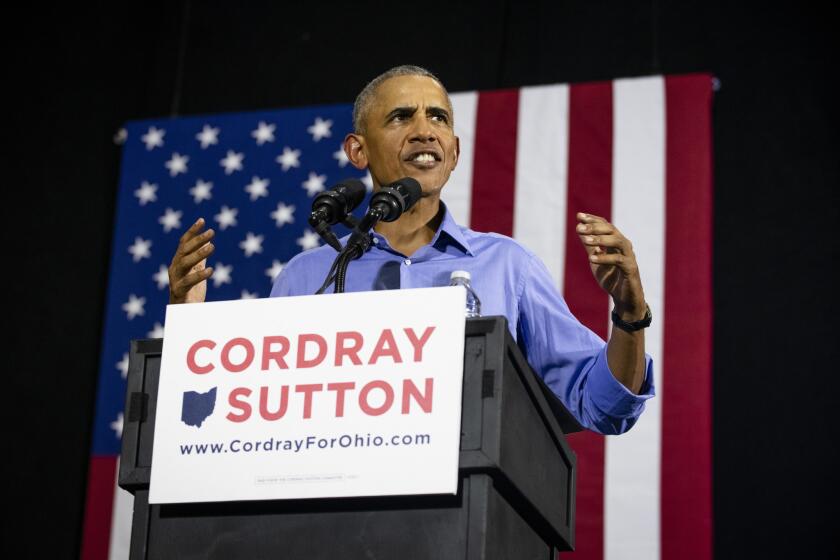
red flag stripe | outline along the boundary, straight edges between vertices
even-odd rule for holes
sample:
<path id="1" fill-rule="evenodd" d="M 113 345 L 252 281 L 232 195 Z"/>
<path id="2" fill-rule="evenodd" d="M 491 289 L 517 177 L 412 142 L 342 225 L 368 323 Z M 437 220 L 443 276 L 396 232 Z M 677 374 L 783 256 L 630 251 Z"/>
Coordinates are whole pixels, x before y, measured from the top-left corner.
<path id="1" fill-rule="evenodd" d="M 576 234 L 576 213 L 582 211 L 610 219 L 611 209 L 613 113 L 612 83 L 606 82 L 571 86 L 569 114 L 568 193 L 564 296 L 570 308 L 577 318 L 604 339 L 608 337 L 608 324 L 609 302 L 605 294 L 593 279 L 586 253 Z M 569 556 L 582 560 L 599 560 L 603 557 L 604 481 L 604 438 L 589 431 L 570 436 L 569 440 L 578 457 L 577 511 L 576 516 L 576 552 Z"/>
<path id="2" fill-rule="evenodd" d="M 92 456 L 90 460 L 86 496 L 86 506 L 83 529 L 81 555 L 82 560 L 103 560 L 109 557 L 110 530 L 111 526 L 114 497 L 114 493 L 118 490 L 116 486 L 116 471 L 118 458 L 114 456 Z"/>
<path id="3" fill-rule="evenodd" d="M 709 108 L 711 101 L 711 78 L 707 75 L 666 77 L 666 212 L 664 342 L 664 375 L 661 494 L 662 559 L 708 560 L 712 558 L 711 414 L 712 290 L 712 219 L 711 134 L 710 111 L 698 108 Z"/>
<path id="4" fill-rule="evenodd" d="M 480 92 L 479 96 L 476 120 L 475 143 L 479 148 L 474 153 L 471 211 L 471 228 L 478 231 L 491 231 L 510 236 L 513 235 L 518 107 L 519 101 L 519 89 L 487 92 Z"/>

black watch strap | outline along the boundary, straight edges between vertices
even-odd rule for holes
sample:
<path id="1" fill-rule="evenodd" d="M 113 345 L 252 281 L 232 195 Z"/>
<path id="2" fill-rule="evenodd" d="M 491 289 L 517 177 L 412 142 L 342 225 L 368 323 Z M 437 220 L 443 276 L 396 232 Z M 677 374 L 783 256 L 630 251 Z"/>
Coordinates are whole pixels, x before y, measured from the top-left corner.
<path id="1" fill-rule="evenodd" d="M 646 303 L 646 311 L 644 317 L 640 320 L 632 322 L 627 322 L 621 319 L 615 311 L 615 310 L 612 311 L 611 316 L 612 321 L 615 326 L 627 332 L 634 332 L 648 327 L 652 321 L 652 315 L 649 307 Z"/>

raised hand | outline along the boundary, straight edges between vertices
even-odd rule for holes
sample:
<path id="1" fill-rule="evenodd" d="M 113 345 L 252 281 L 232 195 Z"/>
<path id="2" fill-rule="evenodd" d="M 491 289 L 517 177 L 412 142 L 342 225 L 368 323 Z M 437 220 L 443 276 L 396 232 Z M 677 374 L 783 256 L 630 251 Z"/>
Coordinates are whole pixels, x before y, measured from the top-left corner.
<path id="1" fill-rule="evenodd" d="M 645 315 L 646 308 L 644 293 L 632 244 L 616 227 L 603 218 L 591 214 L 577 213 L 578 224 L 576 230 L 587 252 L 593 274 L 601 287 L 610 294 L 615 304 L 615 311 L 622 319 L 629 322 L 639 320 Z"/>
<path id="2" fill-rule="evenodd" d="M 199 218 L 183 235 L 180 239 L 178 247 L 168 270 L 170 296 L 169 300 L 171 304 L 186 303 L 198 303 L 204 301 L 206 296 L 207 280 L 213 273 L 212 267 L 206 267 L 206 258 L 214 252 L 214 246 L 210 241 L 215 233 L 213 229 L 202 231 L 205 223 L 203 218 Z"/>

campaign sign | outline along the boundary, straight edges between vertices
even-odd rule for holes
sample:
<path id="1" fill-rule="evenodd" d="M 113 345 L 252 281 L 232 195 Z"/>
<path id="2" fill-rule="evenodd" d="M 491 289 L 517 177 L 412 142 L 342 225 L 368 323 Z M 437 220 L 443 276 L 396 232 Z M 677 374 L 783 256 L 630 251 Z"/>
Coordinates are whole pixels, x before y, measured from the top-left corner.
<path id="1" fill-rule="evenodd" d="M 168 503 L 417 494 L 455 494 L 457 486 L 463 365 L 465 290 L 461 286 L 175 305 L 167 307 L 157 406 L 149 502 Z"/>

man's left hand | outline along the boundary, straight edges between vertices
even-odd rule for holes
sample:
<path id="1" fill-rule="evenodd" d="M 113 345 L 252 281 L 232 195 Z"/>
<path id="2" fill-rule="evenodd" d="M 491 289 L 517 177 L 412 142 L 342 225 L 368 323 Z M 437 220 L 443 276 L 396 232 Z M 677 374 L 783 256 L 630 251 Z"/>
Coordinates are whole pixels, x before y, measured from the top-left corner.
<path id="1" fill-rule="evenodd" d="M 624 320 L 630 322 L 642 319 L 645 314 L 645 300 L 637 263 L 631 242 L 613 225 L 603 218 L 591 214 L 577 213 L 578 224 L 576 230 L 587 252 L 593 274 L 601 287 L 610 294 L 614 302 L 616 313 Z"/>

